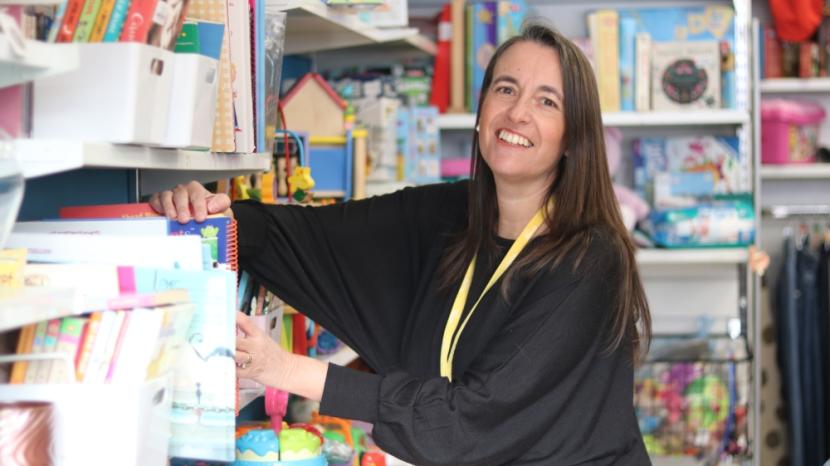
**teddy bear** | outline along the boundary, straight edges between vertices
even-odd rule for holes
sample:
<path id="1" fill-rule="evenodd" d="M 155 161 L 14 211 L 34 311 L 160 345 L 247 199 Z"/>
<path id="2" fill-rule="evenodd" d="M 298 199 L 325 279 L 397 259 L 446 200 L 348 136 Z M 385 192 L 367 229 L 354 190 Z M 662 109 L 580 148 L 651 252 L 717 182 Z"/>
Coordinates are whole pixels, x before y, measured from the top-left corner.
<path id="1" fill-rule="evenodd" d="M 648 215 L 650 209 L 648 203 L 627 187 L 618 184 L 614 184 L 614 189 L 624 223 L 629 231 L 633 230 L 637 222 L 645 219 Z M 606 148 L 606 154 L 611 175 L 613 177 L 619 167 L 622 154 L 622 144 L 623 136 L 621 131 L 617 128 L 604 128 L 604 136 Z"/>

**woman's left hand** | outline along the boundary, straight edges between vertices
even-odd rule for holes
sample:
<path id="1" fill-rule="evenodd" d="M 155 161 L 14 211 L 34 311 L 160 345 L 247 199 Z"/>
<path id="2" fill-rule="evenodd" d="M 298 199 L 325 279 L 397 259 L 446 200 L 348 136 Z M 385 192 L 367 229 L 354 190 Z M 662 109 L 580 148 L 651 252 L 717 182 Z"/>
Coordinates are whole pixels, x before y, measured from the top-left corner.
<path id="1" fill-rule="evenodd" d="M 285 383 L 289 380 L 294 369 L 295 360 L 290 353 L 285 350 L 267 334 L 253 323 L 248 316 L 241 312 L 237 312 L 236 323 L 238 328 L 244 334 L 237 337 L 235 361 L 237 365 L 237 374 L 239 378 L 252 379 L 267 386 L 285 390 Z"/>

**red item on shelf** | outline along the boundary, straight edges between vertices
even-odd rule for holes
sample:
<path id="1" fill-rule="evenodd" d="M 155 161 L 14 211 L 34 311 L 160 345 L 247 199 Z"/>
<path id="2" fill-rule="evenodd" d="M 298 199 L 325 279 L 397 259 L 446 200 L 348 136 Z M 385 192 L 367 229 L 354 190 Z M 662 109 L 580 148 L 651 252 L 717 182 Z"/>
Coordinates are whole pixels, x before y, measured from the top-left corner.
<path id="1" fill-rule="evenodd" d="M 436 45 L 437 46 L 431 92 L 430 104 L 438 108 L 440 113 L 445 113 L 450 101 L 449 89 L 450 83 L 451 38 L 451 11 L 450 4 L 445 4 L 442 9 L 438 21 L 438 35 Z"/>

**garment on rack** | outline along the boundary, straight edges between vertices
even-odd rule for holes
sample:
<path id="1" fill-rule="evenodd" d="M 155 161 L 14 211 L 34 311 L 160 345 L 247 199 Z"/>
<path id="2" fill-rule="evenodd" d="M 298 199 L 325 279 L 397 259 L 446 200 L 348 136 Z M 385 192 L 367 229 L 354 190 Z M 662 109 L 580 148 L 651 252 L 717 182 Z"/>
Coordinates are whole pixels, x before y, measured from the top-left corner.
<path id="1" fill-rule="evenodd" d="M 799 343 L 801 371 L 801 392 L 803 411 L 804 452 L 806 465 L 822 464 L 824 459 L 823 385 L 821 353 L 819 343 L 818 275 L 819 256 L 809 247 L 809 243 L 796 251 L 797 282 L 796 309 L 799 326 Z"/>
<path id="2" fill-rule="evenodd" d="M 779 276 L 776 300 L 776 314 L 778 337 L 778 359 L 782 369 L 782 380 L 783 398 L 786 402 L 789 420 L 790 460 L 791 466 L 806 466 L 804 452 L 803 413 L 799 350 L 797 303 L 796 248 L 795 241 L 792 237 L 787 237 L 784 241 L 782 270 Z"/>
<path id="3" fill-rule="evenodd" d="M 821 247 L 818 276 L 819 302 L 819 335 L 821 358 L 823 365 L 823 389 L 821 393 L 825 396 L 824 403 L 823 421 L 824 431 L 825 459 L 830 459 L 830 399 L 827 395 L 830 388 L 830 242 L 826 237 Z"/>

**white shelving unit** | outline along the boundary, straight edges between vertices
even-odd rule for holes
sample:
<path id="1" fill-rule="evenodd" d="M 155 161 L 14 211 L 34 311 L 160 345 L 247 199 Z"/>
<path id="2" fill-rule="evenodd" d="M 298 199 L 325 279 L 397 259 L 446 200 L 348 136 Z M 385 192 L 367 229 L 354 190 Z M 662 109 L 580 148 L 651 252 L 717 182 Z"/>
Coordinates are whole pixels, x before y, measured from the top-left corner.
<path id="1" fill-rule="evenodd" d="M 815 164 L 791 165 L 762 165 L 760 169 L 760 175 L 763 180 L 830 180 L 830 164 L 823 164 L 817 163 Z"/>
<path id="2" fill-rule="evenodd" d="M 746 263 L 748 259 L 748 254 L 747 249 L 741 248 L 712 248 L 710 249 L 641 249 L 637 251 L 637 261 L 640 266 L 659 265 L 713 265 L 717 264 L 726 265 L 734 265 Z"/>
<path id="3" fill-rule="evenodd" d="M 78 314 L 84 309 L 81 300 L 81 295 L 77 290 L 69 288 L 24 288 L 15 292 L 5 292 L 0 295 L 0 333 L 36 322 Z"/>
<path id="4" fill-rule="evenodd" d="M 79 62 L 78 53 L 76 49 L 69 50 L 64 47 L 60 48 L 60 53 L 56 52 L 57 47 L 53 44 L 32 40 L 23 39 L 21 50 L 11 44 L 12 39 L 6 33 L 0 33 L 0 88 L 33 80 L 37 78 L 68 71 L 77 67 Z M 34 2 L 31 4 L 43 4 L 43 2 Z"/>
<path id="5" fill-rule="evenodd" d="M 782 78 L 778 79 L 765 79 L 760 82 L 760 91 L 764 93 L 777 94 L 793 94 L 816 93 L 826 93 L 830 92 L 830 78 L 812 78 L 808 79 L 796 78 Z"/>
<path id="6" fill-rule="evenodd" d="M 0 144 L 0 151 L 10 151 L 21 164 L 25 178 L 33 178 L 83 168 L 112 168 L 135 169 L 140 170 L 141 192 L 146 193 L 172 186 L 180 182 L 191 180 L 210 181 L 231 176 L 269 170 L 272 157 L 268 154 L 229 154 L 187 150 L 167 149 L 130 145 L 54 140 L 19 139 Z"/>
<path id="7" fill-rule="evenodd" d="M 714 110 L 716 111 L 699 112 L 611 112 L 603 114 L 603 121 L 606 126 L 615 127 L 643 127 L 702 126 L 728 125 L 737 126 L 749 123 L 750 117 L 748 112 L 736 110 Z M 439 127 L 443 130 L 461 130 L 472 129 L 475 123 L 475 114 L 444 114 L 439 117 Z"/>
<path id="8" fill-rule="evenodd" d="M 317 1 L 300 0 L 272 3 L 268 7 L 286 11 L 288 15 L 286 32 L 285 49 L 286 54 L 308 53 L 357 46 L 404 43 L 412 47 L 431 54 L 435 54 L 435 44 L 425 37 L 419 34 L 416 28 L 395 28 L 383 29 L 370 26 L 354 15 L 339 12 L 333 8 Z"/>

